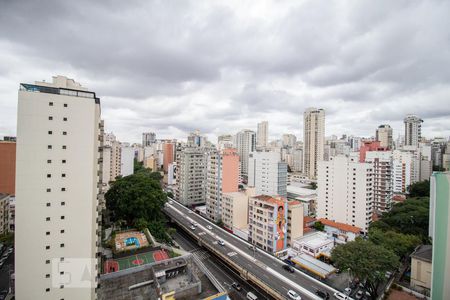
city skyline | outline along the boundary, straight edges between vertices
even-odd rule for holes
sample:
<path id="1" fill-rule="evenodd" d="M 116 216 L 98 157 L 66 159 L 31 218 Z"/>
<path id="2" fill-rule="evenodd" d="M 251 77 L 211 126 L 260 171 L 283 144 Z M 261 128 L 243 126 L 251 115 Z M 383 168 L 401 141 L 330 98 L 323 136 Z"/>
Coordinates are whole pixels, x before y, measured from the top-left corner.
<path id="1" fill-rule="evenodd" d="M 115 133 L 119 140 L 140 143 L 142 132 L 155 132 L 158 138 L 185 139 L 189 132 L 198 129 L 214 143 L 219 134 L 234 134 L 243 129 L 256 130 L 256 123 L 269 120 L 269 140 L 279 139 L 283 133 L 293 133 L 302 141 L 303 130 L 302 113 L 309 107 L 323 108 L 327 114 L 325 136 L 338 135 L 374 136 L 379 124 L 389 124 L 394 130 L 394 141 L 403 131 L 403 119 L 408 114 L 417 114 L 423 121 L 423 136 L 429 138 L 440 136 L 446 138 L 450 136 L 448 99 L 450 74 L 441 67 L 450 61 L 449 53 L 440 50 L 448 47 L 449 26 L 443 26 L 450 4 L 441 2 L 359 3 L 353 6 L 347 3 L 314 1 L 310 2 L 285 4 L 272 2 L 250 3 L 229 2 L 220 4 L 188 3 L 181 5 L 142 3 L 130 6 L 125 3 L 87 5 L 82 3 L 26 3 L 4 2 L 0 11 L 0 24 L 9 30 L 0 33 L 2 68 L 0 72 L 0 107 L 4 115 L 0 127 L 0 136 L 16 135 L 17 91 L 20 83 L 44 79 L 50 83 L 52 75 L 65 75 L 83 83 L 86 87 L 97 92 L 102 99 L 102 112 L 106 131 Z M 32 18 L 39 17 L 41 26 L 27 26 Z M 164 26 L 169 21 L 173 26 Z"/>

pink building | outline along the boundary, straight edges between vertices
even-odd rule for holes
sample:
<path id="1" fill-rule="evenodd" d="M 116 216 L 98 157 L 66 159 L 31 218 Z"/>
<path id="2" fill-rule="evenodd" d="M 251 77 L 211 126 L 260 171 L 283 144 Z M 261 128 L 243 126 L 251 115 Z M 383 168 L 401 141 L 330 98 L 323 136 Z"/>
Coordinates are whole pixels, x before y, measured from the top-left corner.
<path id="1" fill-rule="evenodd" d="M 167 142 L 163 144 L 163 169 L 165 173 L 167 173 L 169 164 L 173 163 L 174 161 L 174 147 L 175 147 L 174 143 L 170 142 Z"/>
<path id="2" fill-rule="evenodd" d="M 359 162 L 365 162 L 366 158 L 366 152 L 369 151 L 388 151 L 388 147 L 383 147 L 380 145 L 380 141 L 366 141 L 361 145 L 360 150 Z"/>
<path id="3" fill-rule="evenodd" d="M 222 168 L 222 193 L 234 192 L 238 192 L 239 178 L 239 156 L 236 149 L 232 149 L 228 148 L 229 149 L 223 149 L 221 154 Z"/>

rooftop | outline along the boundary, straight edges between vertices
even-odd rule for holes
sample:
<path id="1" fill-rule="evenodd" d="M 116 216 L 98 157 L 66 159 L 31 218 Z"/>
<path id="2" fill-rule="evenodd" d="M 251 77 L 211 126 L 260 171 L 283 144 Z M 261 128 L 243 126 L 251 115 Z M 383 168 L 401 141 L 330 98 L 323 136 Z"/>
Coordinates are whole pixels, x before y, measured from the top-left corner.
<path id="1" fill-rule="evenodd" d="M 346 232 L 360 233 L 362 229 L 358 227 L 353 226 L 348 224 L 332 221 L 327 219 L 321 218 L 321 219 L 317 220 L 323 224 L 323 225 L 339 229 L 340 230 Z"/>
<path id="2" fill-rule="evenodd" d="M 422 260 L 422 261 L 426 261 L 431 263 L 432 259 L 432 246 L 430 245 L 419 245 L 411 255 L 411 257 Z"/>

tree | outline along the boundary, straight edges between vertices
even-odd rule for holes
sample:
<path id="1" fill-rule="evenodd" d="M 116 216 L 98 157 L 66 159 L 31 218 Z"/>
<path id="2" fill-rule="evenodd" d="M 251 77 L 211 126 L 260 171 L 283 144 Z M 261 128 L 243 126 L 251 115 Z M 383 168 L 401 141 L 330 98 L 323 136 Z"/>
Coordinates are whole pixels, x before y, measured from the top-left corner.
<path id="1" fill-rule="evenodd" d="M 149 171 L 139 171 L 138 173 L 117 179 L 105 195 L 107 209 L 109 210 L 111 217 L 111 221 L 116 222 L 123 219 L 127 226 L 132 226 L 141 228 L 147 226 L 156 239 L 159 237 L 163 240 L 167 239 L 165 221 L 165 217 L 161 211 L 167 198 L 166 194 L 162 191 L 161 186 L 159 181 L 155 180 L 155 175 Z"/>
<path id="2" fill-rule="evenodd" d="M 410 198 L 402 203 L 395 204 L 391 210 L 382 215 L 380 219 L 374 222 L 370 225 L 370 229 L 379 229 L 383 231 L 387 231 L 389 230 L 405 234 L 415 235 L 421 238 L 425 243 L 428 239 L 429 208 L 429 198 L 424 197 L 422 198 Z"/>
<path id="3" fill-rule="evenodd" d="M 398 256 L 401 258 L 407 257 L 415 248 L 417 246 L 421 244 L 421 238 L 415 235 L 404 234 L 392 231 L 391 230 L 385 231 L 375 228 L 369 231 L 369 241 L 377 245 L 383 246 L 385 248 L 391 250 Z"/>
<path id="4" fill-rule="evenodd" d="M 365 282 L 365 286 L 367 290 L 371 295 L 371 298 L 375 300 L 378 295 L 377 290 L 380 284 L 384 280 L 386 271 L 392 271 L 397 268 L 399 264 L 399 260 L 394 252 L 381 246 L 375 244 L 369 241 L 358 238 L 356 240 L 345 244 L 336 246 L 332 251 L 331 258 L 335 265 L 342 270 L 348 270 L 352 276 L 358 278 L 361 282 Z"/>
<path id="5" fill-rule="evenodd" d="M 319 221 L 315 222 L 313 226 L 316 230 L 320 231 L 324 231 L 325 226 Z"/>
<path id="6" fill-rule="evenodd" d="M 2 243 L 8 246 L 14 244 L 14 233 L 6 233 L 1 235 L 0 236 L 0 243 Z"/>
<path id="7" fill-rule="evenodd" d="M 429 197 L 430 195 L 430 184 L 429 180 L 425 180 L 423 181 L 417 182 L 412 184 L 408 187 L 409 195 L 410 198 L 419 197 Z"/>
<path id="8" fill-rule="evenodd" d="M 308 188 L 313 189 L 317 189 L 317 183 L 315 182 L 311 182 L 309 186 L 308 187 Z"/>
<path id="9" fill-rule="evenodd" d="M 134 174 L 135 174 L 139 171 L 143 169 L 145 169 L 143 165 L 143 162 L 139 162 L 135 157 L 134 159 Z"/>

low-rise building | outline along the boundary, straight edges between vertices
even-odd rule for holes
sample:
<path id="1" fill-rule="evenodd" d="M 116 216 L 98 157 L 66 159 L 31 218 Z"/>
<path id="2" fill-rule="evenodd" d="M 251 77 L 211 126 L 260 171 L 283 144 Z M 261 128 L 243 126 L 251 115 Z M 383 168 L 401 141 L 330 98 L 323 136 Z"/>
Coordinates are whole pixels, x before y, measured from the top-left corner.
<path id="1" fill-rule="evenodd" d="M 221 218 L 224 226 L 233 232 L 237 229 L 248 228 L 248 207 L 249 197 L 254 196 L 254 188 L 250 188 L 245 191 L 241 191 L 228 193 L 223 193 L 222 198 L 222 207 L 221 212 L 222 216 Z"/>
<path id="2" fill-rule="evenodd" d="M 417 290 L 424 292 L 429 292 L 431 288 L 432 257 L 432 245 L 422 245 L 417 247 L 411 255 L 411 272 L 410 283 L 411 287 Z"/>
<path id="3" fill-rule="evenodd" d="M 318 220 L 324 225 L 324 231 L 338 243 L 345 243 L 350 241 L 354 241 L 356 237 L 360 236 L 362 229 L 354 226 L 342 223 L 336 222 L 322 218 Z"/>
<path id="4" fill-rule="evenodd" d="M 334 241 L 326 234 L 328 233 L 316 231 L 303 236 L 293 241 L 292 245 L 292 249 L 300 253 L 305 253 L 315 258 L 317 258 L 323 255 L 328 256 L 334 246 Z"/>
<path id="5" fill-rule="evenodd" d="M 303 204 L 300 202 L 295 200 L 293 201 L 289 201 L 288 204 L 287 239 L 287 245 L 288 247 L 292 246 L 293 241 L 299 237 L 303 236 Z"/>
<path id="6" fill-rule="evenodd" d="M 296 184 L 292 184 L 287 186 L 287 196 L 289 200 L 295 200 L 301 202 L 303 206 L 303 210 L 304 216 L 316 216 L 317 196 L 317 190 L 298 186 Z"/>

